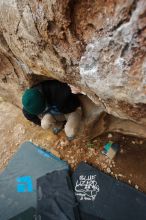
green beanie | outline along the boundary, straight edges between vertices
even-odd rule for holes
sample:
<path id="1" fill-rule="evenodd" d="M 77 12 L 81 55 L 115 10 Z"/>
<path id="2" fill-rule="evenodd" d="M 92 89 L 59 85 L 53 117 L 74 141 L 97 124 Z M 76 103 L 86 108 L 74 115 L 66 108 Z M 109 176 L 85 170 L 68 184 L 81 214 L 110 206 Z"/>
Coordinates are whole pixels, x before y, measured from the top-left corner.
<path id="1" fill-rule="evenodd" d="M 24 93 L 22 97 L 22 103 L 25 110 L 32 114 L 37 115 L 41 113 L 42 113 L 45 108 L 45 99 L 39 90 L 35 88 L 29 88 L 31 89 L 27 89 Z"/>

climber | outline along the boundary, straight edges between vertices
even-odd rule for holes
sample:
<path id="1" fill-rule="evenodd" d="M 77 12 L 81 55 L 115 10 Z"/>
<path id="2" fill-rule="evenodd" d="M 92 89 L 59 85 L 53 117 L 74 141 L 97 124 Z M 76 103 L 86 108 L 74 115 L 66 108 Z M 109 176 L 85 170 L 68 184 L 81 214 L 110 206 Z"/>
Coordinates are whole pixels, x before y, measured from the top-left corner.
<path id="1" fill-rule="evenodd" d="M 73 140 L 75 137 L 79 129 L 81 118 L 81 111 L 80 102 L 77 94 L 73 94 L 70 87 L 65 83 L 55 80 L 48 80 L 40 83 L 26 90 L 25 91 L 22 97 L 23 113 L 26 118 L 31 121 L 38 125 L 40 125 L 43 129 L 47 129 L 51 128 L 54 134 L 58 134 L 64 127 L 65 133 L 68 140 Z"/>

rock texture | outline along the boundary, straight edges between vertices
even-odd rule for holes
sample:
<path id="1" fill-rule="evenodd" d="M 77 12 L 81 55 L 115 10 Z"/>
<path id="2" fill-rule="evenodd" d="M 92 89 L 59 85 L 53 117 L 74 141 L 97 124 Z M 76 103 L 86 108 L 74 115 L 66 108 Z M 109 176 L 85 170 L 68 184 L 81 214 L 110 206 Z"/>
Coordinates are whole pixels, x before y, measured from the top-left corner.
<path id="1" fill-rule="evenodd" d="M 21 113 L 20 109 L 10 103 L 4 102 L 0 102 L 0 173 L 3 167 L 5 167 L 12 156 L 18 149 L 22 143 L 27 142 L 25 141 L 30 141 L 50 151 L 55 154 L 55 151 L 53 151 L 55 147 L 54 143 L 59 138 L 50 131 L 46 131 L 42 129 L 38 126 L 35 126 L 31 123 L 25 120 Z"/>
<path id="2" fill-rule="evenodd" d="M 146 116 L 146 98 L 146 92 L 145 88 L 146 84 L 146 55 L 145 57 L 146 49 L 146 1 L 135 1 L 132 6 L 129 19 L 116 27 L 114 27 L 112 33 L 106 36 L 98 37 L 94 37 L 91 42 L 87 45 L 86 50 L 82 56 L 80 63 L 80 73 L 82 77 L 82 81 L 97 95 L 99 96 L 105 107 L 108 112 L 113 114 L 118 117 L 123 118 L 127 118 L 136 120 L 140 120 Z"/>
<path id="3" fill-rule="evenodd" d="M 87 94 L 87 96 L 97 105 L 97 118 L 103 111 L 118 118 L 131 121 L 135 124 L 139 124 L 144 131 L 146 124 L 146 25 L 146 0 L 112 0 L 108 1 L 102 0 L 24 0 L 0 0 L 0 62 L 1 66 L 0 71 L 0 93 L 3 98 L 21 107 L 20 101 L 21 93 L 25 88 L 38 80 L 42 80 L 44 76 L 53 77 L 78 87 Z M 105 128 L 109 127 L 107 120 Z"/>

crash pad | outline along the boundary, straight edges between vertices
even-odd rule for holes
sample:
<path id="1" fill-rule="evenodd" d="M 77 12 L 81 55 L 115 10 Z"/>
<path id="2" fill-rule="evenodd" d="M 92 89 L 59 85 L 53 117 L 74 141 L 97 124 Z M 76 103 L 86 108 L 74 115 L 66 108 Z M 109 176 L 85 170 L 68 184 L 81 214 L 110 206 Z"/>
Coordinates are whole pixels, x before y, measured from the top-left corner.
<path id="1" fill-rule="evenodd" d="M 36 193 L 36 179 L 45 174 L 52 171 L 57 170 L 68 169 L 68 166 L 66 162 L 61 160 L 57 157 L 50 153 L 44 150 L 30 142 L 25 142 L 27 143 L 23 143 L 18 151 L 10 161 L 8 165 L 5 169 L 0 175 L 0 220 L 7 220 L 30 208 L 36 208 L 36 200 L 37 202 Z"/>
<path id="2" fill-rule="evenodd" d="M 10 220 L 36 220 L 36 210 L 34 208 L 30 207 L 30 208 L 15 216 L 9 219 Z"/>
<path id="3" fill-rule="evenodd" d="M 75 197 L 69 173 L 67 170 L 58 170 L 60 171 L 55 171 L 51 173 L 49 173 L 37 179 L 37 210 L 38 218 L 45 220 L 80 220 L 79 215 L 78 208 L 78 204 Z"/>
<path id="4" fill-rule="evenodd" d="M 146 194 L 143 193 L 128 185 L 114 178 L 87 164 L 82 162 L 75 171 L 72 176 L 72 180 L 75 194 L 77 200 L 79 204 L 79 209 L 80 215 L 82 220 L 92 220 L 96 219 L 111 220 L 146 220 Z"/>

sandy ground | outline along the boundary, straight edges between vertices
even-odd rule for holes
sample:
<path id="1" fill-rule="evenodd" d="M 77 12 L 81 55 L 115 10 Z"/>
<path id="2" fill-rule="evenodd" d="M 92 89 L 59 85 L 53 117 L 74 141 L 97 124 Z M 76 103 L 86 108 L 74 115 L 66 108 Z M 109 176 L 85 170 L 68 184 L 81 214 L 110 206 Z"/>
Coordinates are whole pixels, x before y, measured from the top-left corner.
<path id="1" fill-rule="evenodd" d="M 58 148 L 60 154 L 63 159 L 68 161 L 73 169 L 77 166 L 80 161 L 84 161 L 98 168 L 108 174 L 122 181 L 127 183 L 140 190 L 146 192 L 146 171 L 145 173 L 146 165 L 146 140 L 120 134 L 116 133 L 112 133 L 108 134 L 105 134 L 97 138 L 90 142 L 86 142 L 80 140 L 80 143 L 77 141 L 68 145 L 60 146 Z M 110 141 L 120 144 L 120 151 L 113 160 L 111 160 L 102 154 L 103 146 Z"/>
<path id="2" fill-rule="evenodd" d="M 5 102 L 1 102 L 0 105 L 0 170 L 2 171 L 15 152 L 16 152 L 21 144 L 26 141 L 31 141 L 35 144 L 40 146 L 50 151 L 65 160 L 67 160 L 73 170 L 82 160 L 89 163 L 112 176 L 125 182 L 131 185 L 139 190 L 146 192 L 146 171 L 145 173 L 146 165 L 146 140 L 120 134 L 116 133 L 105 134 L 89 142 L 82 139 L 73 141 L 69 143 L 65 137 L 64 132 L 62 132 L 57 136 L 53 134 L 50 130 L 44 131 L 38 126 L 33 125 L 33 123 L 27 121 L 22 115 L 21 110 L 11 104 Z M 109 159 L 101 153 L 104 145 L 109 141 L 113 141 L 120 144 L 120 151 L 113 160 Z"/>
<path id="3" fill-rule="evenodd" d="M 21 109 L 19 109 L 10 103 L 2 102 L 0 104 L 0 170 L 2 170 L 7 164 L 9 160 L 15 152 L 16 152 L 20 145 L 26 141 L 32 141 L 36 144 L 44 147 L 45 148 L 49 149 L 57 139 L 57 135 L 53 135 L 51 131 L 45 131 L 38 126 L 36 126 L 32 123 L 26 120 L 21 112 Z"/>

